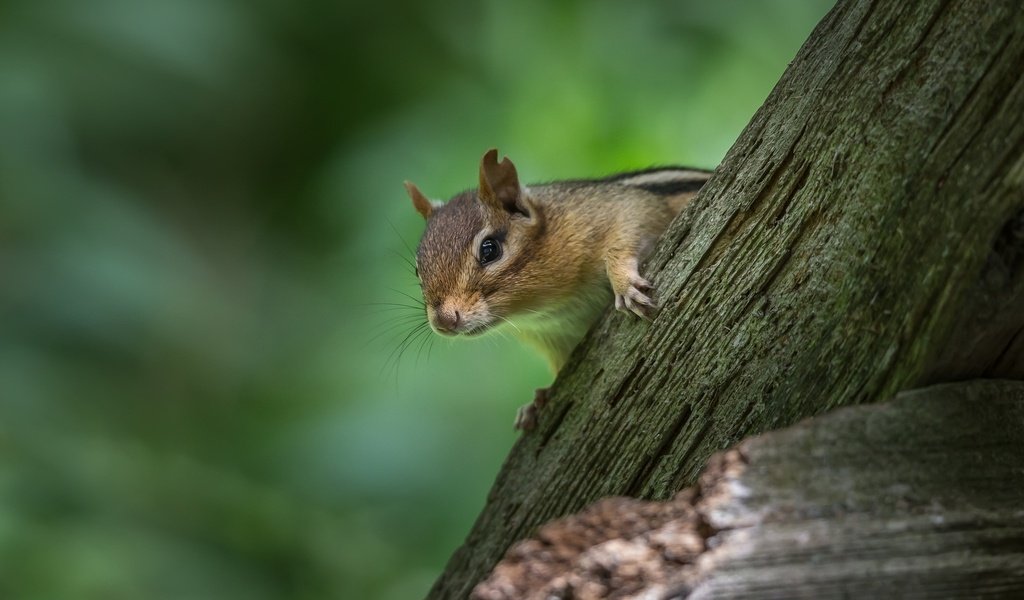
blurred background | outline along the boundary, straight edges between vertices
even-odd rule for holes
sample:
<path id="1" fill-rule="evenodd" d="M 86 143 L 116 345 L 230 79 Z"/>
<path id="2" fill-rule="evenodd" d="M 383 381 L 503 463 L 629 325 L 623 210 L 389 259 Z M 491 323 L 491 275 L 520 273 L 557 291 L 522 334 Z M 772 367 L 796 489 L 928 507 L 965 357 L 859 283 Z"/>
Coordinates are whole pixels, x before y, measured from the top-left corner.
<path id="1" fill-rule="evenodd" d="M 480 154 L 494 145 L 512 157 L 526 181 L 598 175 L 660 163 L 715 167 L 831 2 L 822 0 L 627 2 L 596 1 L 415 3 L 241 0 L 8 0 L 0 5 L 0 599 L 288 599 L 421 597 L 468 530 L 510 445 L 514 410 L 551 379 L 540 359 L 501 337 L 458 343 L 409 333 L 423 317 L 406 307 L 419 292 L 406 262 L 423 226 L 401 187 L 407 178 L 438 199 L 474 185 Z"/>

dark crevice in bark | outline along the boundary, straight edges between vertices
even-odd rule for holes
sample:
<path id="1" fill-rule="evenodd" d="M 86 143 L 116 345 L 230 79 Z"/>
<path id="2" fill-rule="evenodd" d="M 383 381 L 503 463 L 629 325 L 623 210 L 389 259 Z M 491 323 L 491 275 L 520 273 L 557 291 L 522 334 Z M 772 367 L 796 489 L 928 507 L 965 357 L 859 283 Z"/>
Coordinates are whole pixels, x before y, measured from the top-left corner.
<path id="1" fill-rule="evenodd" d="M 638 495 L 659 462 L 667 456 L 670 446 L 677 441 L 678 437 L 684 426 L 688 423 L 692 413 L 691 407 L 687 404 L 680 412 L 675 420 L 662 437 L 660 444 L 637 471 L 635 476 L 625 487 L 624 494 L 630 496 Z"/>
<path id="2" fill-rule="evenodd" d="M 640 361 L 630 372 L 617 387 L 613 393 L 608 397 L 606 401 L 609 406 L 613 407 L 623 398 L 632 393 L 636 379 L 642 375 L 646 374 L 646 363 Z"/>
<path id="3" fill-rule="evenodd" d="M 539 454 L 545 448 L 552 437 L 558 432 L 562 422 L 571 409 L 571 404 L 567 403 L 558 407 L 550 425 L 545 425 L 545 430 L 536 450 L 534 454 Z"/>
<path id="4" fill-rule="evenodd" d="M 998 49 L 992 55 L 979 76 L 963 100 L 952 114 L 937 137 L 935 143 L 931 145 L 925 153 L 926 156 L 931 156 L 936 149 L 943 146 L 949 137 L 954 126 L 961 124 L 961 120 L 966 112 L 981 100 L 979 93 L 988 78 L 993 67 L 1001 57 L 1010 41 L 1012 35 L 1007 35 Z M 946 178 L 940 177 L 939 181 L 944 182 Z M 957 155 L 953 162 L 959 159 L 961 155 Z M 970 144 L 963 146 L 966 148 Z"/>
<path id="5" fill-rule="evenodd" d="M 992 362 L 992 367 L 986 371 L 986 375 L 991 376 L 995 376 L 1000 369 L 1012 356 L 1021 354 L 1021 349 L 1017 343 L 1024 341 L 1021 334 L 1024 333 L 1024 326 L 1016 330 L 1010 337 L 1007 343 Z"/>

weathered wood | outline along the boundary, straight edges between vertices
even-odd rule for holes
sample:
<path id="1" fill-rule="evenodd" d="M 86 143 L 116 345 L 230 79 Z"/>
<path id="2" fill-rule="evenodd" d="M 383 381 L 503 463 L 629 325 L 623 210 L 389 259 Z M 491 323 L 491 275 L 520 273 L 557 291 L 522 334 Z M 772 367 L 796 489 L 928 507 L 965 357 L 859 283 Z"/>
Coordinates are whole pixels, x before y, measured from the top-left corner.
<path id="1" fill-rule="evenodd" d="M 693 481 L 709 456 L 748 435 L 782 427 L 838 406 L 877 401 L 902 390 L 932 382 L 980 376 L 1024 378 L 1024 70 L 1024 14 L 1016 0 L 934 0 L 910 3 L 852 0 L 839 2 L 813 33 L 700 196 L 673 224 L 644 271 L 654 279 L 663 309 L 652 325 L 610 314 L 594 328 L 559 377 L 537 430 L 523 437 L 510 454 L 466 543 L 455 553 L 431 593 L 431 598 L 463 598 L 512 543 L 542 523 L 609 494 L 665 498 Z"/>
<path id="2" fill-rule="evenodd" d="M 766 598 L 778 596 L 816 598 L 983 598 L 1024 597 L 1024 382 L 977 381 L 937 386 L 905 393 L 890 403 L 844 409 L 784 430 L 746 440 L 710 467 L 701 487 L 710 490 L 699 502 L 699 510 L 714 531 L 713 549 L 700 558 L 691 598 Z"/>
<path id="3" fill-rule="evenodd" d="M 844 409 L 745 441 L 713 457 L 697 488 L 680 493 L 672 502 L 648 503 L 623 498 L 603 500 L 582 513 L 545 525 L 537 538 L 518 543 L 472 596 L 477 600 L 708 598 L 1024 598 L 1024 382 L 981 380 L 930 387 L 901 394 L 893 402 Z"/>

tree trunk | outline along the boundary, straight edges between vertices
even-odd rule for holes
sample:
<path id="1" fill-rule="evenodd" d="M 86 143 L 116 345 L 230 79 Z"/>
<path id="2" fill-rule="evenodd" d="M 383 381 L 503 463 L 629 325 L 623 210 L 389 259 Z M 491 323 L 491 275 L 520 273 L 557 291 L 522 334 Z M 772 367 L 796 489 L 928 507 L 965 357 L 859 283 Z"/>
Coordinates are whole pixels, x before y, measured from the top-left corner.
<path id="1" fill-rule="evenodd" d="M 537 428 L 514 446 L 466 543 L 453 556 L 429 597 L 464 599 L 513 542 L 530 534 L 538 525 L 610 494 L 661 499 L 692 483 L 711 454 L 747 436 L 781 427 L 839 406 L 883 400 L 906 388 L 972 377 L 1024 378 L 1024 13 L 1016 0 L 961 0 L 906 3 L 842 0 L 820 23 L 701 194 L 669 229 L 644 271 L 656 283 L 661 312 L 651 325 L 610 313 L 594 327 L 560 375 Z"/>

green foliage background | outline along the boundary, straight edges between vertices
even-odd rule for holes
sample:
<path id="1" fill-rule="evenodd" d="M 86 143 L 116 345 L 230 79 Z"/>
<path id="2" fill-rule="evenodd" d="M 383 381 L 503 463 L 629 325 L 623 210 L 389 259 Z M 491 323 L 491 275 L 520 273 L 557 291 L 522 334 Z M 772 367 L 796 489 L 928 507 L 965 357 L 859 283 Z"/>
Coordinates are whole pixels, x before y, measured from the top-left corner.
<path id="1" fill-rule="evenodd" d="M 716 165 L 831 2 L 825 0 L 614 2 L 608 0 L 422 3 L 237 0 L 9 0 L 0 6 L 0 599 L 420 598 L 468 529 L 514 436 L 513 411 L 550 379 L 539 359 L 502 338 L 460 343 L 421 337 L 397 360 L 397 349 L 415 319 L 380 303 L 403 303 L 418 290 L 404 261 L 422 226 L 400 184 L 410 178 L 432 197 L 445 197 L 474 184 L 479 156 L 492 145 L 513 157 L 526 180 L 596 175 L 654 164 Z"/>

